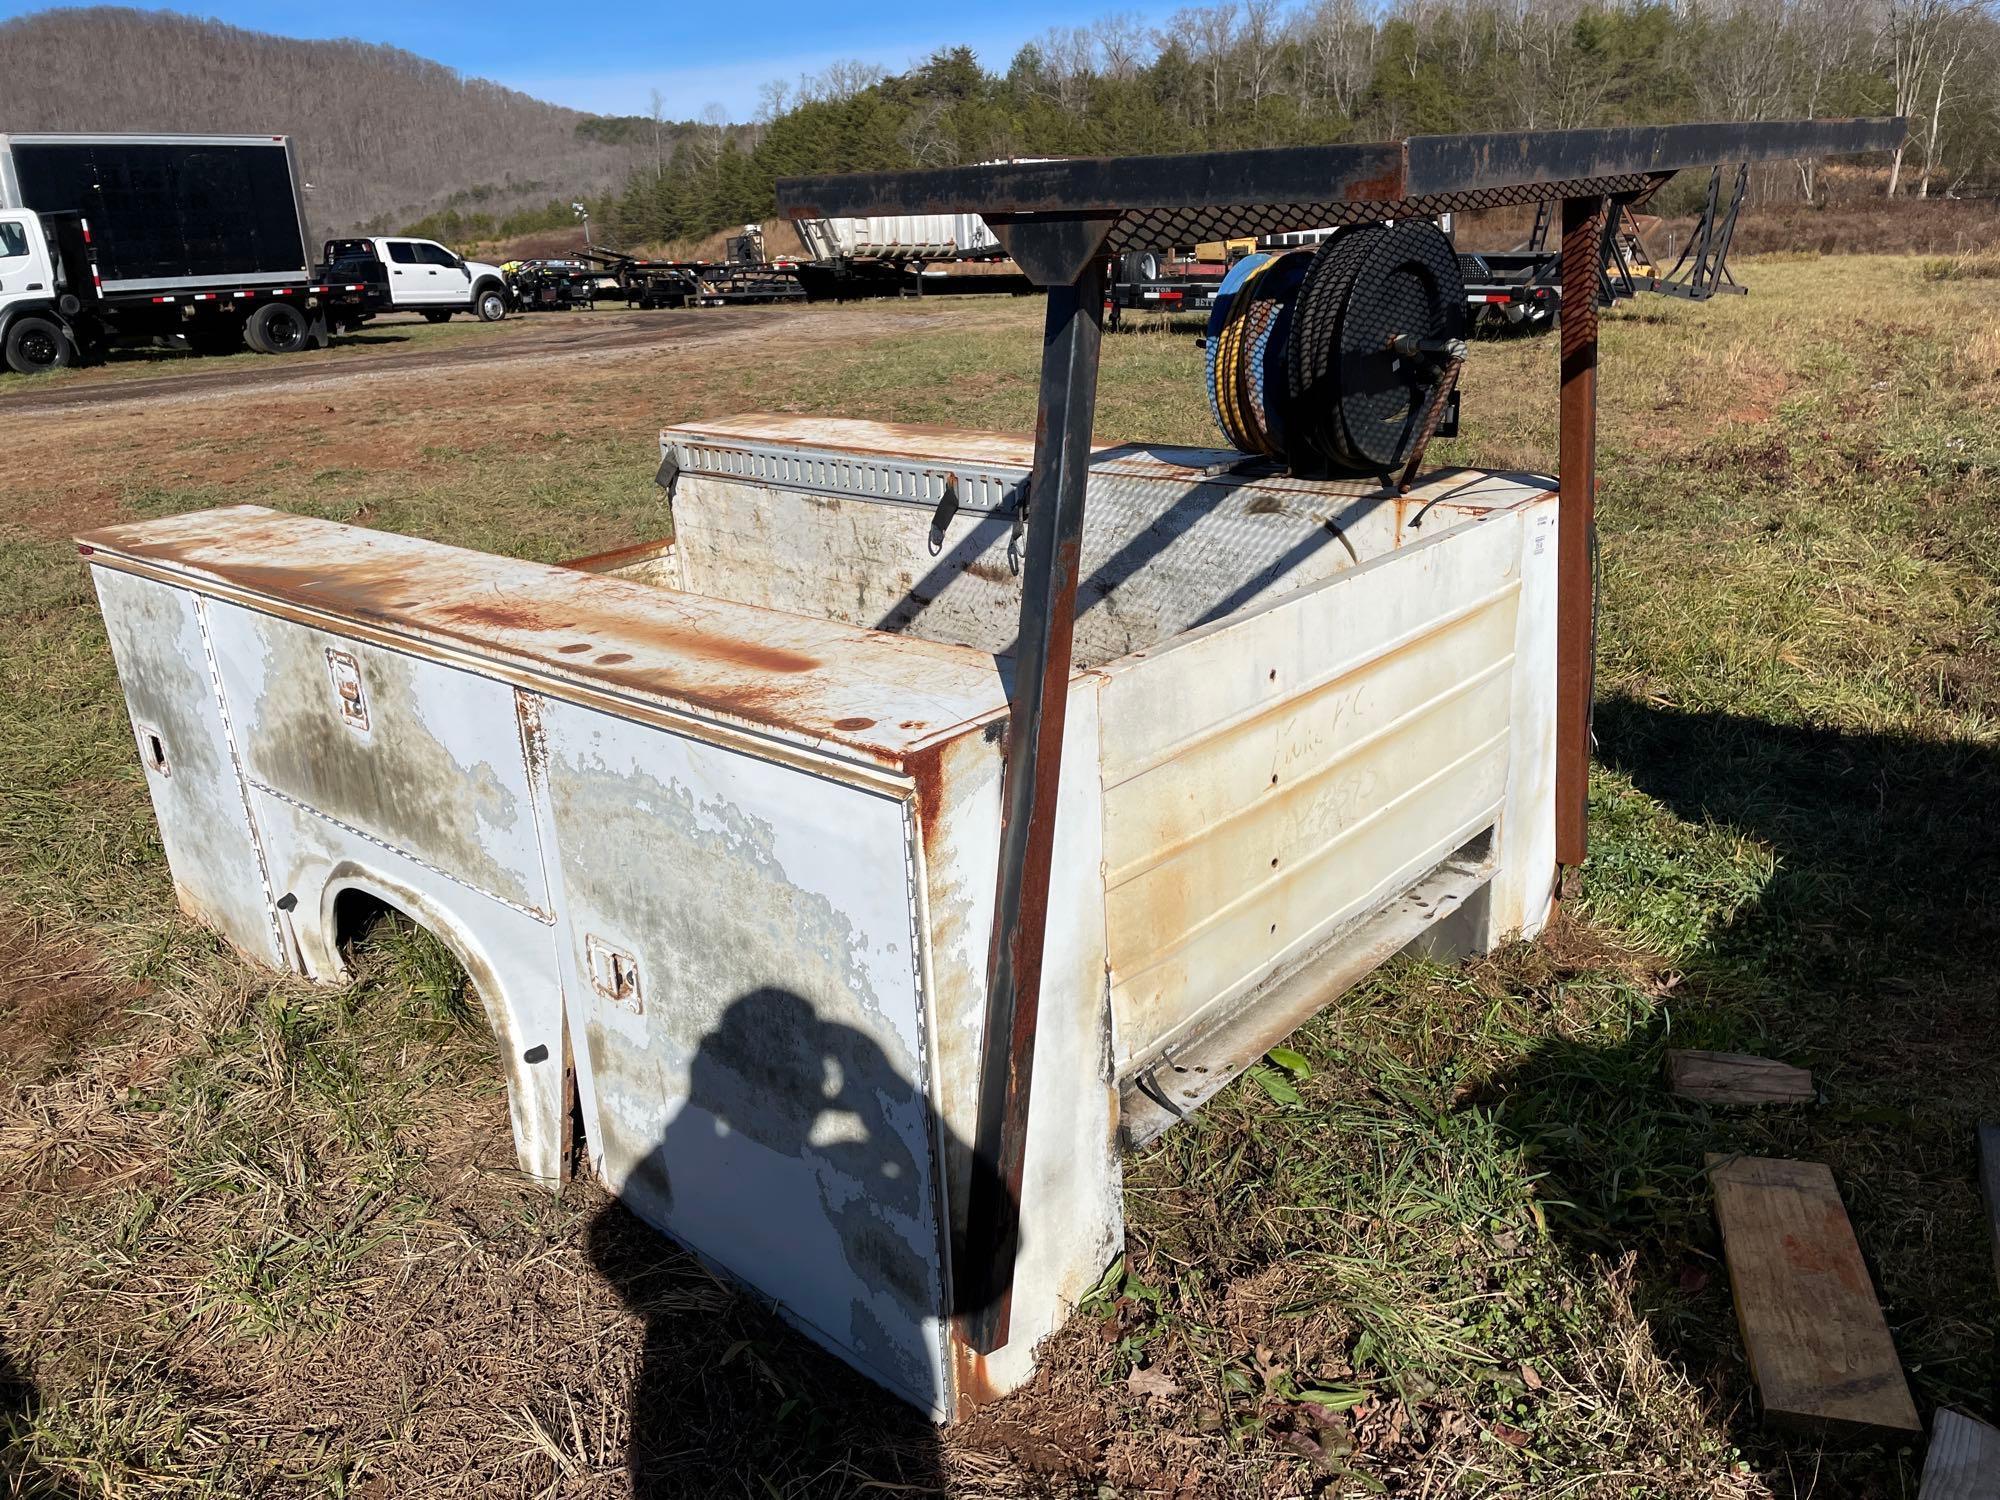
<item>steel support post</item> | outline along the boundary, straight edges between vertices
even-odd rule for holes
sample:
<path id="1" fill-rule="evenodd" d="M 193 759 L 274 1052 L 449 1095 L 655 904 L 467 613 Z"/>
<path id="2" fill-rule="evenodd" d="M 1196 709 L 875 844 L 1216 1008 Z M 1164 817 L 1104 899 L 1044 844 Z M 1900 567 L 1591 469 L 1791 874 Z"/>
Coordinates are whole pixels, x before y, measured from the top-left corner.
<path id="1" fill-rule="evenodd" d="M 1099 362 L 1105 281 L 1103 256 L 1092 252 L 1072 283 L 1049 288 L 1033 467 L 1029 484 L 1025 563 L 1004 771 L 1002 837 L 974 1153 L 977 1165 L 969 1187 L 966 1232 L 955 1266 L 963 1338 L 981 1354 L 1007 1343 L 1036 1034 L 1087 479 Z"/>
<path id="2" fill-rule="evenodd" d="M 1563 199 L 1561 214 L 1561 262 L 1558 546 L 1556 755 L 1556 856 L 1559 866 L 1580 866 L 1587 854 L 1587 801 L 1594 666 L 1594 532 L 1596 397 L 1599 316 L 1595 294 L 1600 278 L 1606 202 L 1601 196 Z"/>

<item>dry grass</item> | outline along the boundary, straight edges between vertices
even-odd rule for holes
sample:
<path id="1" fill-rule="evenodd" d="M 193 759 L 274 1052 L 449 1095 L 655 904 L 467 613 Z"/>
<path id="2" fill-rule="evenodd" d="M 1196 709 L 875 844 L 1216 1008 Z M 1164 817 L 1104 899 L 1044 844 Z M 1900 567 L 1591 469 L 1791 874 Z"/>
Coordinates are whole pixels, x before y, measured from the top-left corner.
<path id="1" fill-rule="evenodd" d="M 605 548 L 658 530 L 651 432 L 705 413 L 778 408 L 1021 429 L 1031 420 L 1037 338 L 1033 307 L 976 303 L 919 326 L 902 309 L 858 310 L 841 342 L 626 356 L 512 373 L 374 379 L 339 394 L 299 393 L 11 424 L 10 491 L 34 497 L 0 544 L 0 901 L 9 915 L 0 1026 L 0 1417 L 14 1492 L 51 1495 L 1275 1495 L 1833 1496 L 1913 1493 L 1918 1451 L 1780 1440 L 1756 1426 L 1698 1166 L 1710 1148 L 1807 1155 L 1834 1165 L 1925 1412 L 1942 1401 L 1993 1415 L 1997 1306 L 1967 1139 L 2000 1071 L 1990 954 L 2000 942 L 1992 849 L 2000 844 L 1999 287 L 1980 278 L 1927 279 L 1914 259 L 1744 264 L 1754 296 L 1695 308 L 1651 298 L 1609 321 L 1603 393 L 1605 593 L 1592 859 L 1580 912 L 1543 940 L 1461 970 L 1406 964 L 1376 977 L 1294 1038 L 1288 1055 L 1130 1164 L 1128 1258 L 1048 1349 L 1035 1385 L 942 1439 L 591 1191 L 550 1200 L 514 1177 L 498 1080 L 451 966 L 413 934 L 390 935 L 348 988 L 316 989 L 248 969 L 175 914 L 100 627 L 64 536 L 70 527 L 246 499 L 545 559 Z M 1503 340 L 1476 349 L 1456 458 L 1545 469 L 1554 454 L 1552 340 Z M 1103 435 L 1205 441 L 1192 339 L 1150 329 L 1108 341 Z M 1753 1049 L 1813 1066 L 1825 1107 L 1734 1116 L 1665 1098 L 1658 1063 L 1668 1044 Z"/>

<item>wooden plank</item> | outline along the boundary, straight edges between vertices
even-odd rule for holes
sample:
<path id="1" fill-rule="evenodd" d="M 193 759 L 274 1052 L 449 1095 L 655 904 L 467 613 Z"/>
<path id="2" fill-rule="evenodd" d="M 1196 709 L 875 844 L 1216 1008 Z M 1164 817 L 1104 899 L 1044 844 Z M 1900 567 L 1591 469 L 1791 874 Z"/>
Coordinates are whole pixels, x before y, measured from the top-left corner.
<path id="1" fill-rule="evenodd" d="M 1953 1410 L 1941 1408 L 1936 1412 L 1933 1434 L 1923 1471 L 1918 1500 L 2000 1500 L 2000 1430 Z"/>
<path id="2" fill-rule="evenodd" d="M 1977 1129 L 1982 1195 L 1985 1205 L 1994 1264 L 1996 1283 L 2000 1283 L 2000 1124 L 1982 1123 Z"/>
<path id="3" fill-rule="evenodd" d="M 1893 1343 L 1832 1174 L 1824 1164 L 1710 1154 L 1708 1163 L 1742 1337 L 1768 1419 L 1812 1428 L 1823 1424 L 1906 1432 L 1922 1431 Z"/>
<path id="4" fill-rule="evenodd" d="M 1670 1086 L 1674 1094 L 1708 1103 L 1731 1105 L 1785 1104 L 1811 1102 L 1815 1096 L 1810 1072 L 1786 1064 L 1751 1055 L 1708 1051 L 1669 1049 L 1667 1057 Z"/>

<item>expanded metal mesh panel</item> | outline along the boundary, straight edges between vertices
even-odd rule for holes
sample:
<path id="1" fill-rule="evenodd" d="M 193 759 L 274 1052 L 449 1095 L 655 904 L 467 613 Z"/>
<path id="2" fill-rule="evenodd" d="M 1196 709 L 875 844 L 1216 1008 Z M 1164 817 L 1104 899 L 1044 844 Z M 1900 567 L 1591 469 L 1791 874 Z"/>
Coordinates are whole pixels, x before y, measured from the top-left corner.
<path id="1" fill-rule="evenodd" d="M 1008 557 L 1023 472 L 994 466 L 773 443 L 719 442 L 683 437 L 672 443 L 685 473 L 736 482 L 679 487 L 675 502 L 677 542 L 696 590 L 759 605 L 1008 654 L 1013 651 L 1022 584 Z M 1308 482 L 1284 478 L 1226 450 L 1126 448 L 1100 452 L 1092 464 L 1084 527 L 1073 662 L 1086 666 L 1112 660 L 1263 600 L 1312 584 L 1398 544 L 1400 515 L 1419 513 L 1427 495 L 1394 500 L 1370 479 Z M 931 551 L 933 512 L 945 475 L 958 479 L 961 506 Z"/>
<path id="2" fill-rule="evenodd" d="M 1641 193 L 1654 184 L 1654 178 L 1644 173 L 1600 178 L 1515 185 L 1468 192 L 1424 196 L 1383 203 L 1323 202 L 1286 204 L 1260 204 L 1129 210 L 1112 232 L 1106 247 L 1112 252 L 1193 245 L 1207 241 L 1303 231 L 1314 228 L 1499 208 L 1568 197 Z"/>

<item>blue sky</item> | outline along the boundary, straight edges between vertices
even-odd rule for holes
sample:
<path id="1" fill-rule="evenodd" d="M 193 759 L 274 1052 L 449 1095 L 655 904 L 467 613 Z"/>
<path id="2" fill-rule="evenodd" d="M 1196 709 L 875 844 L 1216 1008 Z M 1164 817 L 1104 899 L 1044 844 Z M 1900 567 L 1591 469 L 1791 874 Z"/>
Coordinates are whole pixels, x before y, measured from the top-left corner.
<path id="1" fill-rule="evenodd" d="M 308 6 L 256 0 L 183 1 L 181 5 L 141 6 L 209 15 L 238 26 L 298 37 L 345 36 L 402 47 L 474 76 L 485 77 L 560 104 L 599 112 L 646 114 L 652 88 L 660 89 L 669 116 L 696 118 L 709 103 L 721 104 L 733 120 L 753 117 L 762 82 L 818 71 L 837 60 L 858 59 L 897 71 L 944 44 L 973 45 L 986 67 L 1002 70 L 1020 45 L 1056 25 L 1074 25 L 1113 9 L 1164 11 L 1168 6 L 1106 2 L 1077 10 L 1044 0 L 958 7 L 818 0 L 768 0 L 689 4 L 684 0 L 587 0 L 570 5 L 543 0 L 500 0 L 444 6 L 359 0 Z M 0 19 L 46 7 L 0 2 Z"/>

